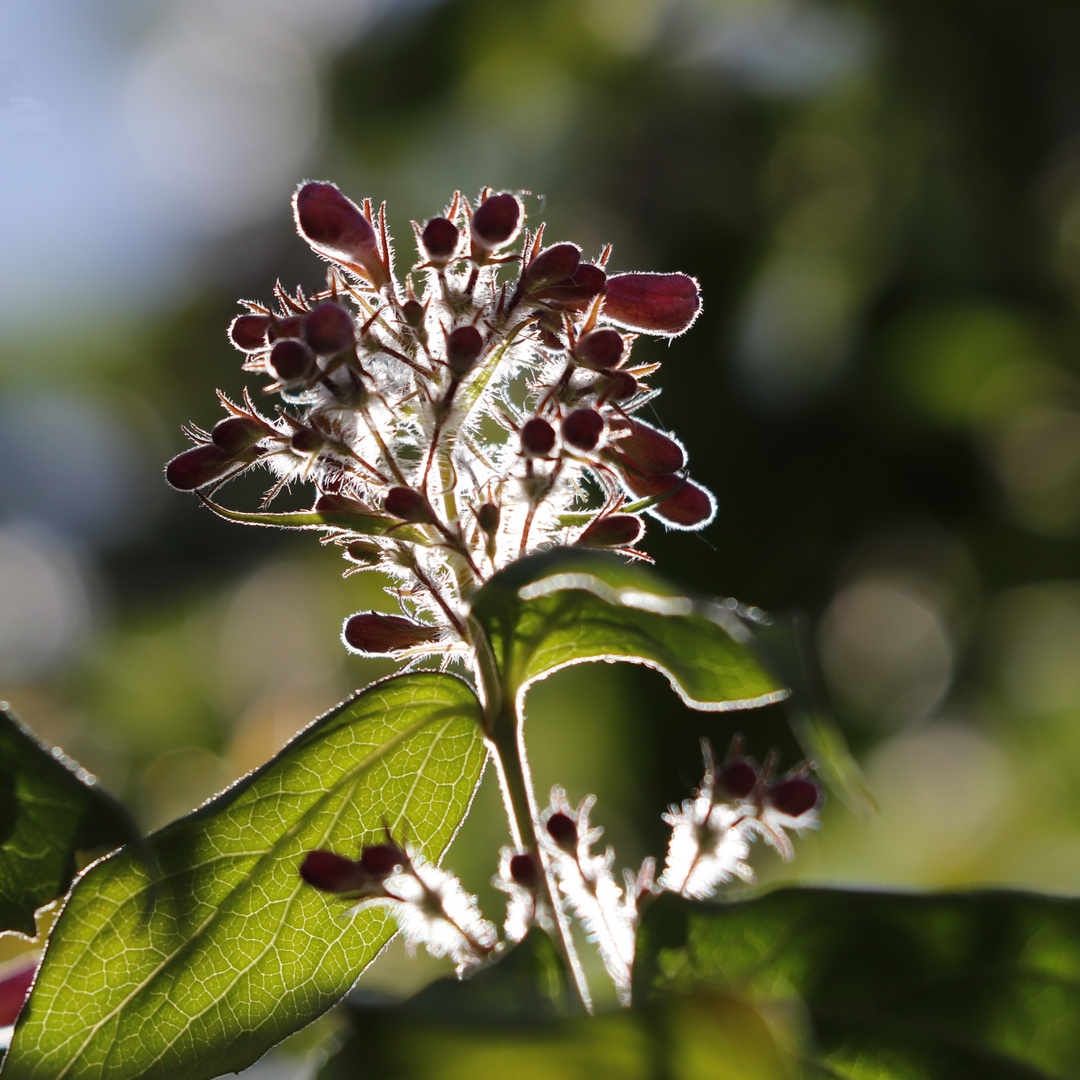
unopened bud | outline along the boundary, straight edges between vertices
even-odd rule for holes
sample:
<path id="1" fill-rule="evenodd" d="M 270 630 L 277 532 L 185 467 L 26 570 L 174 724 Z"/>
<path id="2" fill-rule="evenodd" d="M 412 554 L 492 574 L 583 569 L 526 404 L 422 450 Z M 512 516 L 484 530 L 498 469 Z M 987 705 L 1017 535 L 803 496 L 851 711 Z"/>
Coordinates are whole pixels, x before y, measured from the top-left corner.
<path id="1" fill-rule="evenodd" d="M 578 545 L 591 547 L 608 548 L 630 547 L 639 540 L 644 530 L 643 522 L 635 515 L 613 514 L 595 520 L 583 532 L 577 541 Z"/>
<path id="2" fill-rule="evenodd" d="M 430 505 L 424 495 L 412 488 L 398 486 L 390 489 L 385 498 L 384 505 L 386 512 L 407 522 L 431 524 L 436 520 Z"/>
<path id="3" fill-rule="evenodd" d="M 234 416 L 218 421 L 211 434 L 212 441 L 214 445 L 230 453 L 236 453 L 246 450 L 268 435 L 274 434 L 274 430 L 257 418 L 246 416 Z"/>
<path id="4" fill-rule="evenodd" d="M 359 890 L 369 883 L 370 878 L 360 863 L 329 851 L 315 850 L 307 853 L 299 869 L 300 875 L 305 882 L 324 892 L 335 893 L 347 893 Z"/>
<path id="5" fill-rule="evenodd" d="M 617 438 L 616 447 L 619 457 L 641 473 L 659 476 L 678 472 L 686 466 L 686 455 L 683 446 L 673 438 L 638 420 L 629 420 L 629 434 Z"/>
<path id="6" fill-rule="evenodd" d="M 401 306 L 401 313 L 404 320 L 407 325 L 414 329 L 418 329 L 423 325 L 425 313 L 425 307 L 415 299 L 410 299 Z"/>
<path id="7" fill-rule="evenodd" d="M 360 863 L 364 870 L 374 878 L 382 879 L 395 872 L 397 868 L 406 864 L 407 860 L 406 854 L 395 845 L 390 843 L 383 843 L 365 847 L 362 851 L 360 858 Z"/>
<path id="8" fill-rule="evenodd" d="M 550 453 L 554 447 L 556 439 L 556 431 L 549 422 L 539 417 L 534 417 L 523 425 L 520 432 L 520 440 L 522 451 L 529 457 L 544 457 Z"/>
<path id="9" fill-rule="evenodd" d="M 587 334 L 580 338 L 571 351 L 571 355 L 578 364 L 587 368 L 600 371 L 616 368 L 622 360 L 625 346 L 622 336 L 613 329 L 605 328 Z"/>
<path id="10" fill-rule="evenodd" d="M 511 880 L 527 889 L 535 890 L 539 884 L 540 876 L 536 861 L 530 853 L 520 853 L 512 856 L 509 862 L 509 872 Z"/>
<path id="11" fill-rule="evenodd" d="M 626 467 L 622 472 L 623 483 L 630 492 L 640 498 L 653 498 L 671 492 L 669 496 L 658 501 L 648 508 L 648 513 L 677 528 L 692 530 L 705 527 L 714 519 L 716 512 L 715 499 L 707 490 L 677 474 L 657 476 L 647 476 Z"/>
<path id="12" fill-rule="evenodd" d="M 326 444 L 326 437 L 320 432 L 313 428 L 302 428 L 293 432 L 290 442 L 293 449 L 302 454 L 315 454 L 322 450 Z"/>
<path id="13" fill-rule="evenodd" d="M 765 794 L 765 801 L 783 814 L 793 817 L 798 817 L 814 809 L 820 801 L 821 793 L 816 783 L 804 777 L 790 777 L 770 785 Z"/>
<path id="14" fill-rule="evenodd" d="M 466 325 L 457 328 L 448 335 L 446 342 L 446 356 L 448 366 L 454 379 L 463 379 L 474 368 L 483 349 L 483 338 L 476 326 Z"/>
<path id="15" fill-rule="evenodd" d="M 698 282 L 685 274 L 629 273 L 608 277 L 604 292 L 604 315 L 609 319 L 627 327 L 649 333 L 674 336 L 682 333 L 692 325 L 701 307 Z"/>
<path id="16" fill-rule="evenodd" d="M 361 566 L 374 566 L 381 560 L 382 550 L 377 544 L 361 541 L 354 541 L 346 546 L 345 551 L 346 557 Z"/>
<path id="17" fill-rule="evenodd" d="M 370 280 L 379 289 L 389 281 L 388 273 L 378 257 L 378 246 L 375 230 L 357 205 L 350 200 L 333 184 L 313 182 L 303 185 L 294 196 L 294 212 L 298 231 L 316 252 L 355 271 Z"/>
<path id="18" fill-rule="evenodd" d="M 427 222 L 421 236 L 421 241 L 429 261 L 436 267 L 443 267 L 449 262 L 457 250 L 460 238 L 459 228 L 452 222 L 444 217 L 436 217 Z"/>
<path id="19" fill-rule="evenodd" d="M 521 204 L 516 197 L 508 193 L 503 193 L 486 198 L 473 213 L 471 223 L 471 230 L 474 246 L 482 251 L 489 251 L 508 243 L 516 234 L 521 218 Z"/>
<path id="20" fill-rule="evenodd" d="M 593 387 L 594 391 L 598 393 L 598 403 L 603 404 L 609 400 L 619 402 L 629 400 L 638 392 L 639 386 L 637 380 L 628 371 L 616 370 L 597 379 Z"/>
<path id="21" fill-rule="evenodd" d="M 571 277 L 560 283 L 536 289 L 529 297 L 534 301 L 539 301 L 554 307 L 574 311 L 583 311 L 603 290 L 607 279 L 604 271 L 595 265 L 581 262 Z"/>
<path id="22" fill-rule="evenodd" d="M 591 451 L 598 445 L 605 426 L 604 417 L 597 411 L 590 408 L 582 408 L 569 413 L 563 420 L 561 426 L 562 438 L 565 443 L 581 451 Z"/>
<path id="23" fill-rule="evenodd" d="M 291 339 L 300 337 L 305 316 L 298 315 L 272 319 L 267 335 L 268 342 L 272 343 L 279 339 Z"/>
<path id="24" fill-rule="evenodd" d="M 356 337 L 356 325 L 352 316 L 340 305 L 331 301 L 326 301 L 316 306 L 306 317 L 303 327 L 303 336 L 310 348 L 317 354 L 323 356 L 335 356 L 355 345 Z"/>
<path id="25" fill-rule="evenodd" d="M 498 530 L 500 519 L 500 511 L 498 506 L 492 503 L 488 502 L 481 505 L 477 511 L 477 521 L 482 531 L 489 535 L 493 534 Z"/>
<path id="26" fill-rule="evenodd" d="M 189 491 L 197 489 L 224 478 L 241 466 L 252 463 L 258 455 L 254 447 L 240 453 L 227 451 L 212 443 L 195 446 L 173 458 L 166 467 L 166 478 L 169 484 L 178 490 Z"/>
<path id="27" fill-rule="evenodd" d="M 303 342 L 293 338 L 286 338 L 275 342 L 269 356 L 270 367 L 281 383 L 288 385 L 309 379 L 316 369 L 316 361 L 313 351 Z"/>
<path id="28" fill-rule="evenodd" d="M 546 828 L 549 835 L 562 850 L 571 852 L 575 849 L 577 842 L 577 829 L 575 821 L 565 813 L 557 812 L 549 817 L 546 823 Z"/>
<path id="29" fill-rule="evenodd" d="M 230 339 L 236 348 L 244 352 L 254 352 L 260 350 L 266 345 L 267 333 L 270 327 L 270 316 L 253 314 L 238 315 L 230 325 L 228 332 Z"/>
<path id="30" fill-rule="evenodd" d="M 575 244 L 563 243 L 542 250 L 526 265 L 521 275 L 519 287 L 523 294 L 529 295 L 546 288 L 566 282 L 573 276 L 580 263 L 580 250 Z"/>
<path id="31" fill-rule="evenodd" d="M 343 515 L 370 516 L 375 512 L 365 502 L 337 493 L 324 493 L 319 495 L 313 509 L 318 513 L 328 515 Z"/>
<path id="32" fill-rule="evenodd" d="M 433 627 L 422 625 L 402 617 L 376 612 L 361 612 L 346 620 L 343 630 L 343 641 L 352 651 L 366 655 L 378 656 L 392 655 L 400 651 L 432 641 L 438 636 L 438 630 Z"/>
<path id="33" fill-rule="evenodd" d="M 749 796 L 757 785 L 760 776 L 754 766 L 744 759 L 739 759 L 724 767 L 719 773 L 716 779 L 716 785 L 726 796 L 737 799 L 743 799 Z"/>

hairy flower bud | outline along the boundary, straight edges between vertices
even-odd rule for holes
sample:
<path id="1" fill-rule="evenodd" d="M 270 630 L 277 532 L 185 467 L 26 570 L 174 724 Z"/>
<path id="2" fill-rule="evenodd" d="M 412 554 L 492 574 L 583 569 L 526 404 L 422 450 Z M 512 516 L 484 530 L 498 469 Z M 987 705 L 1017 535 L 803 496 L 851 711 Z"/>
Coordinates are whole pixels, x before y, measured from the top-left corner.
<path id="1" fill-rule="evenodd" d="M 578 340 L 571 352 L 571 356 L 579 365 L 593 370 L 602 371 L 616 368 L 622 360 L 625 346 L 622 336 L 616 330 L 605 328 L 588 333 Z"/>
<path id="2" fill-rule="evenodd" d="M 332 893 L 347 893 L 361 890 L 369 883 L 370 877 L 360 863 L 329 851 L 321 850 L 314 850 L 307 853 L 299 869 L 301 878 L 308 884 L 322 891 Z"/>
<path id="3" fill-rule="evenodd" d="M 604 548 L 630 547 L 639 540 L 644 531 L 643 522 L 635 515 L 613 514 L 595 520 L 583 531 L 576 543 L 581 546 Z"/>
<path id="4" fill-rule="evenodd" d="M 255 352 L 266 346 L 267 334 L 271 324 L 270 316 L 254 314 L 238 315 L 230 325 L 228 332 L 230 339 L 236 348 L 244 352 Z"/>
<path id="5" fill-rule="evenodd" d="M 343 632 L 343 640 L 350 650 L 364 655 L 377 656 L 392 655 L 400 651 L 432 641 L 438 637 L 438 630 L 434 627 L 423 625 L 402 617 L 372 611 L 355 614 L 345 621 Z"/>
<path id="6" fill-rule="evenodd" d="M 521 204 L 516 197 L 508 193 L 503 193 L 486 198 L 472 214 L 471 228 L 474 250 L 486 252 L 506 244 L 516 236 L 521 217 Z"/>
<path id="7" fill-rule="evenodd" d="M 436 520 L 431 507 L 424 495 L 412 488 L 398 486 L 390 489 L 385 498 L 384 505 L 386 512 L 407 522 L 430 524 Z"/>
<path id="8" fill-rule="evenodd" d="M 404 320 L 407 325 L 414 329 L 419 329 L 423 325 L 425 313 L 425 307 L 415 299 L 409 299 L 401 307 L 401 313 Z"/>
<path id="9" fill-rule="evenodd" d="M 303 327 L 303 336 L 310 348 L 317 354 L 323 356 L 335 356 L 346 350 L 354 347 L 356 340 L 356 325 L 354 319 L 343 307 L 332 301 L 326 301 L 316 306 L 306 317 Z"/>
<path id="10" fill-rule="evenodd" d="M 677 474 L 654 476 L 646 476 L 631 468 L 624 468 L 621 475 L 625 486 L 631 493 L 640 498 L 654 498 L 667 492 L 672 494 L 649 507 L 647 512 L 674 527 L 692 530 L 706 527 L 716 515 L 716 504 L 711 494 L 703 488 Z"/>
<path id="11" fill-rule="evenodd" d="M 273 318 L 267 333 L 267 342 L 272 343 L 279 339 L 292 339 L 300 337 L 305 316 L 300 314 L 281 318 Z"/>
<path id="12" fill-rule="evenodd" d="M 374 566 L 381 560 L 382 550 L 377 544 L 365 541 L 354 541 L 346 546 L 345 555 L 349 560 L 361 566 Z"/>
<path id="13" fill-rule="evenodd" d="M 635 377 L 625 370 L 615 370 L 596 380 L 593 389 L 598 395 L 598 403 L 602 404 L 608 401 L 622 402 L 631 399 L 638 391 L 639 385 Z"/>
<path id="14" fill-rule="evenodd" d="M 570 413 L 562 420 L 561 429 L 563 441 L 570 446 L 582 451 L 591 451 L 598 445 L 605 426 L 604 417 L 597 411 L 590 408 L 581 408 Z"/>
<path id="15" fill-rule="evenodd" d="M 572 311 L 584 311 L 603 290 L 607 279 L 605 272 L 596 265 L 581 262 L 572 275 L 567 279 L 559 283 L 537 288 L 530 295 L 531 300 L 543 303 L 551 307 Z"/>
<path id="16" fill-rule="evenodd" d="M 509 871 L 511 880 L 527 889 L 535 890 L 540 883 L 540 872 L 534 857 L 528 853 L 520 853 L 512 856 L 509 861 Z"/>
<path id="17" fill-rule="evenodd" d="M 692 325 L 701 306 L 698 285 L 695 279 L 683 274 L 629 273 L 608 277 L 604 292 L 604 313 L 607 318 L 624 326 L 649 333 L 674 336 L 682 333 Z"/>
<path id="18" fill-rule="evenodd" d="M 245 416 L 232 416 L 217 422 L 211 434 L 213 444 L 221 449 L 230 453 L 241 452 L 251 447 L 266 436 L 274 433 L 273 429 L 255 417 Z"/>
<path id="19" fill-rule="evenodd" d="M 716 778 L 716 785 L 721 792 L 731 798 L 738 799 L 745 799 L 751 794 L 757 785 L 759 778 L 759 774 L 752 764 L 744 759 L 737 759 L 721 769 Z"/>
<path id="20" fill-rule="evenodd" d="M 549 817 L 546 823 L 546 829 L 549 835 L 560 848 L 571 853 L 576 846 L 578 837 L 577 826 L 573 819 L 567 814 L 560 812 L 555 812 Z"/>
<path id="21" fill-rule="evenodd" d="M 316 361 L 314 353 L 304 342 L 293 338 L 285 338 L 275 343 L 269 355 L 269 365 L 281 383 L 288 385 L 309 380 L 316 370 Z"/>
<path id="22" fill-rule="evenodd" d="M 523 425 L 520 432 L 520 440 L 522 451 L 527 457 L 544 457 L 552 452 L 556 439 L 556 431 L 549 422 L 539 417 L 534 417 Z"/>
<path id="23" fill-rule="evenodd" d="M 486 502 L 477 509 L 477 521 L 482 531 L 489 535 L 493 534 L 498 530 L 500 519 L 500 511 L 498 506 L 490 502 Z"/>
<path id="24" fill-rule="evenodd" d="M 393 843 L 382 843 L 364 847 L 359 860 L 362 867 L 368 874 L 377 879 L 382 879 L 395 872 L 397 868 L 406 865 L 408 861 L 405 853 Z"/>
<path id="25" fill-rule="evenodd" d="M 213 443 L 194 447 L 174 457 L 166 466 L 166 478 L 169 484 L 178 490 L 191 491 L 222 479 L 254 461 L 258 455 L 257 449 L 253 447 L 238 453 L 225 450 Z"/>
<path id="26" fill-rule="evenodd" d="M 783 814 L 793 817 L 799 817 L 818 806 L 821 795 L 818 785 L 805 777 L 788 777 L 768 786 L 764 796 L 765 802 Z"/>
<path id="27" fill-rule="evenodd" d="M 544 249 L 528 262 L 521 275 L 518 287 L 523 295 L 529 295 L 565 282 L 572 278 L 580 263 L 580 250 L 576 245 L 569 243 L 562 243 Z"/>
<path id="28" fill-rule="evenodd" d="M 377 289 L 388 283 L 389 276 L 379 257 L 377 238 L 373 227 L 358 207 L 331 183 L 311 182 L 299 188 L 294 196 L 294 213 L 298 231 L 316 252 L 369 279 Z"/>
<path id="29" fill-rule="evenodd" d="M 314 506 L 314 510 L 319 513 L 329 515 L 344 515 L 371 516 L 374 512 L 365 502 L 337 493 L 322 493 L 317 499 Z"/>
<path id="30" fill-rule="evenodd" d="M 461 379 L 468 375 L 476 365 L 483 348 L 483 337 L 474 325 L 465 325 L 455 329 L 447 336 L 446 347 L 446 360 L 451 373 L 455 379 Z"/>
<path id="31" fill-rule="evenodd" d="M 668 475 L 679 471 L 686 466 L 686 451 L 676 440 L 639 420 L 628 420 L 629 433 L 619 437 L 616 443 L 616 451 L 620 459 L 641 473 L 654 476 Z"/>
<path id="32" fill-rule="evenodd" d="M 435 217 L 428 221 L 421 235 L 421 242 L 429 261 L 436 267 L 443 267 L 449 262 L 457 250 L 460 239 L 459 229 L 454 223 L 443 217 Z"/>
<path id="33" fill-rule="evenodd" d="M 316 454 L 326 446 L 326 436 L 314 428 L 301 428 L 293 432 L 290 441 L 292 448 L 300 454 Z"/>

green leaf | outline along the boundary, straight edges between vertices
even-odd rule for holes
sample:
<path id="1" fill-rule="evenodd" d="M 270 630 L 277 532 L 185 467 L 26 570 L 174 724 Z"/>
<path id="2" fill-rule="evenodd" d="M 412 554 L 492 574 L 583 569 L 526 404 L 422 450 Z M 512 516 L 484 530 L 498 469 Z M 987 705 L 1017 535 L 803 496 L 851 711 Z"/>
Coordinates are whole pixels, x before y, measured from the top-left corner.
<path id="1" fill-rule="evenodd" d="M 715 711 L 754 707 L 782 700 L 787 693 L 762 663 L 747 623 L 730 607 L 686 595 L 647 568 L 601 553 L 564 548 L 520 560 L 492 577 L 473 598 L 472 615 L 487 631 L 505 692 L 511 700 L 534 682 L 565 666 L 591 660 L 622 660 L 646 664 L 663 672 L 686 703 L 694 708 Z"/>
<path id="2" fill-rule="evenodd" d="M 155 883 L 126 849 L 96 864 L 77 881 L 51 937 L 33 994 L 21 1017 L 2 1074 L 5 1080 L 166 1080 L 198 1080 L 245 1067 L 282 1038 L 314 1019 L 342 996 L 395 931 L 392 918 L 379 906 L 347 917 L 344 904 L 302 883 L 297 870 L 306 851 L 323 847 L 349 855 L 383 835 L 384 824 L 434 859 L 441 857 L 468 809 L 485 760 L 476 695 L 465 683 L 447 673 L 422 672 L 397 676 L 376 684 L 312 724 L 264 766 L 198 810 L 149 838 L 161 873 Z"/>
<path id="3" fill-rule="evenodd" d="M 1080 901 L 1003 890 L 966 894 L 912 895 L 790 888 L 747 902 L 717 907 L 665 897 L 646 915 L 634 988 L 664 998 L 673 991 L 735 995 L 766 1015 L 807 1014 L 813 1032 L 802 1053 L 807 1057 L 806 1075 L 861 1080 L 1030 1080 L 1080 1076 Z"/>
<path id="4" fill-rule="evenodd" d="M 41 742 L 0 702 L 0 931 L 15 931 L 30 937 L 35 935 L 34 911 L 66 892 L 76 872 L 75 853 L 138 841 L 138 829 L 122 807 L 98 785 L 97 780 L 61 751 Z"/>

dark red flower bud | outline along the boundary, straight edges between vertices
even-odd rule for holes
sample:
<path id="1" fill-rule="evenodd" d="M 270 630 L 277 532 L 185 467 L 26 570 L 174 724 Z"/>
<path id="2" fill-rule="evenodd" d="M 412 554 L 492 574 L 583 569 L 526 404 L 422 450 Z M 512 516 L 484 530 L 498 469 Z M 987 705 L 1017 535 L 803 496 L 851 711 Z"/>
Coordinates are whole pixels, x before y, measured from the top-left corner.
<path id="1" fill-rule="evenodd" d="M 292 339 L 300 337 L 305 316 L 298 315 L 272 320 L 267 335 L 267 340 L 271 343 L 279 339 Z"/>
<path id="2" fill-rule="evenodd" d="M 355 271 L 368 279 L 379 289 L 390 279 L 378 256 L 377 238 L 373 227 L 356 204 L 349 200 L 334 184 L 314 182 L 302 185 L 294 195 L 294 214 L 299 233 L 316 252 Z"/>
<path id="3" fill-rule="evenodd" d="M 302 428 L 293 432 L 290 441 L 292 448 L 299 453 L 306 454 L 314 454 L 322 450 L 326 444 L 326 437 L 320 432 L 313 428 Z"/>
<path id="4" fill-rule="evenodd" d="M 584 451 L 592 451 L 598 444 L 606 423 L 600 413 L 590 408 L 581 408 L 570 413 L 562 420 L 561 429 L 563 441 L 574 448 Z"/>
<path id="5" fill-rule="evenodd" d="M 314 373 L 316 369 L 315 355 L 305 343 L 294 338 L 285 338 L 276 342 L 271 350 L 269 357 L 270 366 L 280 382 L 287 385 L 308 380 Z"/>
<path id="6" fill-rule="evenodd" d="M 689 530 L 703 528 L 715 518 L 716 504 L 711 494 L 697 484 L 678 475 L 646 476 L 626 467 L 622 472 L 623 483 L 630 492 L 640 498 L 653 498 L 670 490 L 671 495 L 649 507 L 647 512 L 674 527 Z"/>
<path id="7" fill-rule="evenodd" d="M 419 492 L 411 488 L 400 486 L 390 489 L 384 501 L 384 509 L 391 515 L 411 523 L 431 523 L 435 521 L 434 514 L 426 498 Z"/>
<path id="8" fill-rule="evenodd" d="M 371 507 L 359 500 L 337 493 L 322 493 L 317 499 L 313 509 L 319 513 L 329 515 L 346 515 L 369 516 L 374 513 Z"/>
<path id="9" fill-rule="evenodd" d="M 303 336 L 310 348 L 317 354 L 323 356 L 335 356 L 355 345 L 356 337 L 356 325 L 352 316 L 340 305 L 331 301 L 326 301 L 316 306 L 305 318 L 303 328 Z"/>
<path id="10" fill-rule="evenodd" d="M 820 801 L 821 793 L 816 783 L 804 777 L 790 777 L 770 785 L 765 794 L 765 802 L 784 814 L 793 817 L 798 817 L 815 808 Z"/>
<path id="11" fill-rule="evenodd" d="M 549 422 L 539 417 L 534 417 L 524 424 L 520 432 L 520 441 L 523 452 L 530 457 L 543 457 L 549 454 L 555 445 L 556 437 L 556 431 Z"/>
<path id="12" fill-rule="evenodd" d="M 460 238 L 459 229 L 454 223 L 443 217 L 434 217 L 426 225 L 421 236 L 422 244 L 430 262 L 437 267 L 446 266 L 457 250 Z"/>
<path id="13" fill-rule="evenodd" d="M 488 502 L 481 505 L 477 511 L 477 518 L 479 526 L 486 534 L 490 535 L 496 532 L 498 528 L 500 520 L 500 510 L 498 506 L 492 503 Z"/>
<path id="14" fill-rule="evenodd" d="M 403 617 L 375 612 L 361 612 L 346 620 L 343 631 L 343 640 L 352 651 L 367 655 L 391 655 L 402 650 L 434 640 L 439 635 L 436 628 L 415 623 Z"/>
<path id="15" fill-rule="evenodd" d="M 354 541 L 345 547 L 345 554 L 347 558 L 361 566 L 373 566 L 379 562 L 382 554 L 382 549 L 375 543 L 360 541 Z"/>
<path id="16" fill-rule="evenodd" d="M 529 295 L 533 301 L 540 301 L 553 307 L 582 312 L 603 290 L 607 279 L 604 270 L 589 263 L 581 263 L 570 278 L 561 283 L 537 289 Z"/>
<path id="17" fill-rule="evenodd" d="M 335 893 L 347 893 L 360 890 L 370 881 L 369 876 L 358 862 L 332 852 L 323 850 L 315 850 L 307 853 L 299 869 L 300 875 L 305 882 L 324 892 Z"/>
<path id="18" fill-rule="evenodd" d="M 615 330 L 607 328 L 588 333 L 580 338 L 571 351 L 571 355 L 576 362 L 587 368 L 600 371 L 616 368 L 622 360 L 625 346 L 622 336 Z"/>
<path id="19" fill-rule="evenodd" d="M 250 464 L 258 456 L 255 447 L 240 453 L 226 451 L 212 443 L 192 447 L 171 460 L 166 467 L 166 478 L 168 483 L 179 490 L 191 491 L 224 478 L 244 465 Z"/>
<path id="20" fill-rule="evenodd" d="M 649 333 L 674 336 L 682 333 L 692 325 L 700 308 L 699 288 L 696 280 L 684 274 L 628 273 L 608 278 L 605 288 L 604 315 L 611 320 L 633 329 Z"/>
<path id="21" fill-rule="evenodd" d="M 573 276 L 580 263 L 580 250 L 575 244 L 563 243 L 544 249 L 528 262 L 521 275 L 519 287 L 523 294 L 528 295 L 552 286 L 566 282 Z"/>
<path id="22" fill-rule="evenodd" d="M 582 546 L 607 548 L 630 547 L 639 540 L 644 530 L 643 522 L 634 515 L 613 514 L 595 520 L 584 530 L 576 543 Z"/>
<path id="23" fill-rule="evenodd" d="M 639 385 L 635 377 L 623 370 L 616 370 L 597 379 L 592 388 L 598 395 L 598 404 L 603 404 L 609 400 L 619 402 L 629 400 L 638 392 Z"/>
<path id="24" fill-rule="evenodd" d="M 522 209 L 519 200 L 513 195 L 506 192 L 486 198 L 472 214 L 471 227 L 474 246 L 483 250 L 490 250 L 508 243 L 516 234 L 521 218 Z"/>
<path id="25" fill-rule="evenodd" d="M 245 352 L 254 352 L 264 347 L 267 341 L 267 333 L 270 327 L 270 316 L 251 314 L 244 314 L 236 317 L 231 324 L 228 331 L 230 339 L 236 348 Z"/>
<path id="26" fill-rule="evenodd" d="M 629 434 L 618 437 L 615 446 L 620 458 L 641 473 L 660 476 L 678 472 L 686 466 L 686 456 L 684 448 L 676 440 L 639 420 L 629 420 Z"/>
<path id="27" fill-rule="evenodd" d="M 365 847 L 361 852 L 360 863 L 364 870 L 374 878 L 382 879 L 395 872 L 397 868 L 406 864 L 407 860 L 406 854 L 395 845 L 389 842 Z"/>
<path id="28" fill-rule="evenodd" d="M 577 842 L 577 829 L 575 821 L 567 815 L 561 812 L 555 812 L 548 820 L 546 824 L 547 832 L 559 847 L 566 851 L 573 851 Z"/>
<path id="29" fill-rule="evenodd" d="M 752 793 L 758 782 L 759 774 L 751 763 L 743 759 L 739 759 L 722 768 L 716 779 L 717 788 L 726 796 L 737 799 L 744 799 Z"/>
<path id="30" fill-rule="evenodd" d="M 512 882 L 534 891 L 539 884 L 540 878 L 539 869 L 533 856 L 528 853 L 520 853 L 511 857 L 509 864 L 509 871 Z"/>
<path id="31" fill-rule="evenodd" d="M 270 427 L 256 418 L 247 416 L 234 416 L 218 421 L 211 434 L 213 444 L 225 451 L 232 453 L 244 451 L 274 431 Z"/>
<path id="32" fill-rule="evenodd" d="M 423 325 L 425 313 L 424 306 L 414 299 L 410 299 L 403 304 L 401 308 L 402 317 L 407 325 L 414 329 L 418 329 Z"/>
<path id="33" fill-rule="evenodd" d="M 21 957 L 22 965 L 8 968 L 7 973 L 0 981 L 0 1027 L 6 1027 L 14 1024 L 25 1002 L 37 971 L 39 960 L 35 955 Z"/>
<path id="34" fill-rule="evenodd" d="M 483 348 L 483 338 L 476 326 L 466 325 L 457 328 L 448 335 L 446 343 L 447 364 L 454 378 L 462 379 L 474 368 Z"/>

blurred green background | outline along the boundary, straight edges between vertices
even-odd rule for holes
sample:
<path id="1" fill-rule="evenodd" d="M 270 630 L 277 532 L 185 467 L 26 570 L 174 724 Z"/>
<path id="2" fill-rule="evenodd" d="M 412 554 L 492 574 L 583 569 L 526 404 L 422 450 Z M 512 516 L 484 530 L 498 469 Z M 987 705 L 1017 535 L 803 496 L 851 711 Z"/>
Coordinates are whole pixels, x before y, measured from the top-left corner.
<path id="1" fill-rule="evenodd" d="M 642 341 L 636 354 L 665 361 L 652 418 L 685 440 L 694 476 L 717 493 L 722 512 L 702 536 L 649 527 L 646 546 L 666 574 L 706 592 L 808 617 L 833 708 L 881 806 L 861 817 L 833 798 L 790 867 L 758 853 L 763 879 L 940 887 L 992 882 L 1074 892 L 1080 887 L 1080 99 L 1080 6 L 1054 0 L 498 0 L 154 0 L 49 0 L 0 6 L 0 670 L 0 696 L 121 795 L 148 829 L 184 812 L 270 755 L 305 723 L 393 665 L 347 658 L 337 636 L 344 616 L 384 601 L 370 575 L 340 579 L 341 561 L 311 539 L 224 524 L 163 483 L 162 463 L 187 445 L 179 425 L 216 420 L 215 387 L 235 395 L 245 383 L 224 332 L 240 297 L 268 299 L 274 284 L 317 286 L 323 269 L 292 231 L 288 199 L 299 178 L 333 179 L 352 197 L 387 201 L 402 264 L 413 256 L 408 221 L 440 212 L 454 190 L 525 189 L 530 217 L 591 253 L 612 241 L 615 270 L 683 270 L 701 279 L 705 310 L 690 334 L 667 346 Z M 739 729 L 759 759 L 772 744 L 798 759 L 782 708 L 730 718 L 687 712 L 655 672 L 599 664 L 562 673 L 530 697 L 537 782 L 600 795 L 596 815 L 627 865 L 665 844 L 660 813 L 700 780 L 699 735 L 723 745 Z M 494 916 L 498 902 L 486 883 L 505 832 L 490 775 L 449 860 Z M 372 985 L 406 988 L 436 969 L 392 954 L 379 961 Z M 257 483 L 231 487 L 232 505 L 254 506 Z"/>

